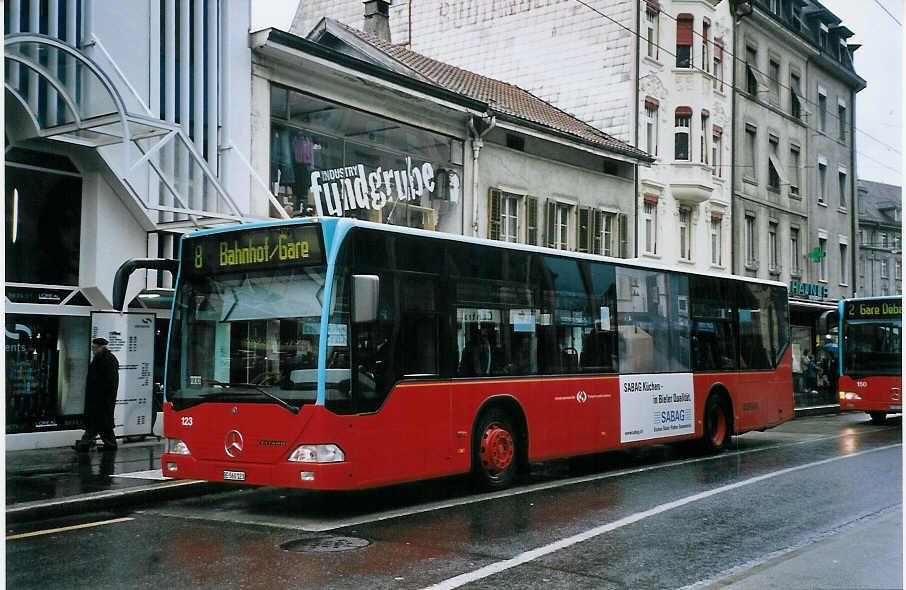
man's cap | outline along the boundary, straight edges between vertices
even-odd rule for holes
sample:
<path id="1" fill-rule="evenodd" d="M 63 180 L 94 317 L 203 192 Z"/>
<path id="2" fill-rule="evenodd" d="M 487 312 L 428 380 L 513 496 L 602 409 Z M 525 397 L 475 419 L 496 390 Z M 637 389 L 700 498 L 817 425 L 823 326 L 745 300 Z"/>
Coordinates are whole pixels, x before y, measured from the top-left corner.
<path id="1" fill-rule="evenodd" d="M 96 338 L 92 340 L 92 344 L 100 346 L 106 346 L 109 344 L 108 340 L 107 340 L 103 338 Z"/>

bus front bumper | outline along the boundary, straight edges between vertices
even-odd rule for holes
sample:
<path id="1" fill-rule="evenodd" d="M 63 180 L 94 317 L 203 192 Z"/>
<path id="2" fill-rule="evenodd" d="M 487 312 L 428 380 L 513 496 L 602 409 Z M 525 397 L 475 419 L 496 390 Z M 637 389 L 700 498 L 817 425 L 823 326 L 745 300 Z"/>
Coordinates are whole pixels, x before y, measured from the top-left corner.
<path id="1" fill-rule="evenodd" d="M 243 462 L 199 460 L 192 456 L 164 453 L 161 457 L 162 472 L 165 477 L 219 482 L 326 490 L 345 490 L 354 488 L 352 465 L 349 461 L 330 463 L 311 463 L 283 462 L 275 464 L 247 463 Z"/>

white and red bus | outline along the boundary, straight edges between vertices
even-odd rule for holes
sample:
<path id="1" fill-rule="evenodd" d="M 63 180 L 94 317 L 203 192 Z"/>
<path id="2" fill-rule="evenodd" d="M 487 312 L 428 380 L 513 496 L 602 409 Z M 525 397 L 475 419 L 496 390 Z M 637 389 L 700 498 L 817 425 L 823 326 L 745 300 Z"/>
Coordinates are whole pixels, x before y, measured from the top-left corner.
<path id="1" fill-rule="evenodd" d="M 699 437 L 712 451 L 725 448 L 732 435 L 774 426 L 794 418 L 787 292 L 781 283 L 680 272 L 644 263 L 336 218 L 320 218 L 211 230 L 183 236 L 168 350 L 163 430 L 170 443 L 161 463 L 167 477 L 334 490 L 363 488 L 471 472 L 485 489 L 507 487 L 530 462 Z"/>
<path id="2" fill-rule="evenodd" d="M 838 384 L 840 409 L 864 411 L 870 415 L 873 422 L 880 423 L 884 422 L 888 413 L 898 413 L 902 411 L 902 297 L 872 297 L 843 300 L 839 304 L 839 355 L 838 359 L 839 375 Z"/>

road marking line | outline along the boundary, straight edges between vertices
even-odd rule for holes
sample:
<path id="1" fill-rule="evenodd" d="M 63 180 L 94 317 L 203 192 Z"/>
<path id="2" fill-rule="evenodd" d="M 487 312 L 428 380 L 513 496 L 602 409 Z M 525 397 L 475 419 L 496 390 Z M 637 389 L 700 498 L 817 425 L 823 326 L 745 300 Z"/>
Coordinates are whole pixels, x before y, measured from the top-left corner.
<path id="1" fill-rule="evenodd" d="M 495 499 L 520 495 L 578 484 L 642 473 L 665 468 L 681 466 L 701 462 L 732 458 L 748 454 L 837 439 L 857 435 L 858 433 L 843 434 L 797 441 L 792 443 L 783 443 L 750 449 L 731 451 L 726 453 L 643 466 L 626 468 L 611 472 L 593 474 L 545 482 L 508 490 L 484 493 L 480 495 L 434 502 L 413 507 L 390 510 L 354 518 L 336 520 L 320 523 L 313 523 L 294 528 L 311 532 L 323 532 L 351 526 L 357 526 L 391 519 L 462 506 Z M 269 524 L 278 528 L 287 528 L 286 526 Z"/>
<path id="2" fill-rule="evenodd" d="M 6 541 L 23 538 L 69 531 L 74 530 L 105 525 L 112 524 L 134 520 L 131 516 L 109 520 L 57 528 L 7 536 Z"/>
<path id="3" fill-rule="evenodd" d="M 902 446 L 902 442 L 846 455 L 842 455 L 765 474 L 688 496 L 617 520 L 538 548 L 524 552 L 510 559 L 497 562 L 470 572 L 465 573 L 424 588 L 423 590 L 450 590 L 488 577 L 553 553 L 603 534 L 660 514 L 716 495 L 780 476 L 845 459 Z"/>

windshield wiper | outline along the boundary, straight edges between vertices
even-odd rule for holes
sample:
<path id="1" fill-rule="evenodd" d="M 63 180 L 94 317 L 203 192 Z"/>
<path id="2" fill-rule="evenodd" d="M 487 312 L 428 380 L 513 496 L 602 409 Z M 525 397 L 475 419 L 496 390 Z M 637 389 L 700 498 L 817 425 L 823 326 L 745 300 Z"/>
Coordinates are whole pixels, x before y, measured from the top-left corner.
<path id="1" fill-rule="evenodd" d="M 294 413 L 298 413 L 299 408 L 289 403 L 277 396 L 268 392 L 259 386 L 251 383 L 210 381 L 210 385 L 220 386 L 229 388 L 240 387 L 246 387 L 254 389 L 257 392 L 273 400 L 286 409 Z M 199 395 L 203 398 L 220 396 L 227 392 L 209 392 Z"/>

